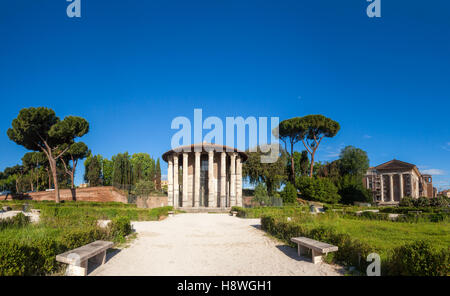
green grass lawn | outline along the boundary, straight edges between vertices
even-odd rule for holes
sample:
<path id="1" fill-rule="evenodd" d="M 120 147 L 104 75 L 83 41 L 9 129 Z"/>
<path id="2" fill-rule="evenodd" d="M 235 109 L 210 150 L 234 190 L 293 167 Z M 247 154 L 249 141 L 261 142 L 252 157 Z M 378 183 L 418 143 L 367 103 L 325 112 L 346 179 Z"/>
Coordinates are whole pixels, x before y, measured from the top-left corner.
<path id="1" fill-rule="evenodd" d="M 317 225 L 335 226 L 337 231 L 349 234 L 353 237 L 369 244 L 379 250 L 380 255 L 398 246 L 418 240 L 429 240 L 437 249 L 448 248 L 450 245 L 450 226 L 447 222 L 437 223 L 430 222 L 412 223 L 384 221 L 372 220 L 364 220 L 344 218 L 318 218 L 313 222 L 306 222 L 306 224 L 311 223 Z"/>

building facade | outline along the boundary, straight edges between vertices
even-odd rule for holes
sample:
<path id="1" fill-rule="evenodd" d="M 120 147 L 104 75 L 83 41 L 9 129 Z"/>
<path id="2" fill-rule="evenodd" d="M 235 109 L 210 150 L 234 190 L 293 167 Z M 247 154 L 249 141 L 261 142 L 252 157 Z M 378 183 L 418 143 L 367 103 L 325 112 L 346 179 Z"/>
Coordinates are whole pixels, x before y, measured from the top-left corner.
<path id="1" fill-rule="evenodd" d="M 416 165 L 400 161 L 395 159 L 377 166 L 369 168 L 366 175 L 364 177 L 364 186 L 373 193 L 374 202 L 378 203 L 397 204 L 404 196 L 409 196 L 417 199 L 422 196 L 431 198 L 436 196 L 436 189 L 433 187 L 431 175 L 421 174 Z"/>
<path id="2" fill-rule="evenodd" d="M 205 143 L 184 146 L 165 152 L 162 157 L 168 164 L 168 204 L 176 208 L 194 209 L 205 208 L 216 208 L 227 209 L 233 206 L 242 206 L 242 163 L 247 160 L 247 155 L 243 152 L 236 149 L 221 145 Z"/>

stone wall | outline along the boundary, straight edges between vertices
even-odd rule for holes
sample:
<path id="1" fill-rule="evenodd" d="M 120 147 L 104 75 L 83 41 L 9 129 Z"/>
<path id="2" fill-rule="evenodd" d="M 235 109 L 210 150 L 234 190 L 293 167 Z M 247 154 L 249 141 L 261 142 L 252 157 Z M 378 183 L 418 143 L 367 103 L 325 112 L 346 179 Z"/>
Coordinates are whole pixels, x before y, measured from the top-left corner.
<path id="1" fill-rule="evenodd" d="M 136 200 L 136 204 L 138 208 L 154 208 L 168 206 L 168 197 L 166 196 L 151 196 L 147 198 L 142 198 L 138 197 Z"/>
<path id="2" fill-rule="evenodd" d="M 79 201 L 108 202 L 118 202 L 127 203 L 127 199 L 126 195 L 119 190 L 111 186 L 102 186 L 104 187 L 99 187 L 77 188 L 75 192 L 76 192 L 76 200 Z M 48 200 L 53 202 L 55 194 L 54 191 L 40 191 L 42 192 L 28 193 L 23 196 L 24 199 L 30 199 L 40 201 Z M 70 201 L 73 200 L 72 193 L 71 189 L 60 189 L 60 196 L 61 200 L 66 200 Z M 12 199 L 9 196 L 8 199 Z"/>

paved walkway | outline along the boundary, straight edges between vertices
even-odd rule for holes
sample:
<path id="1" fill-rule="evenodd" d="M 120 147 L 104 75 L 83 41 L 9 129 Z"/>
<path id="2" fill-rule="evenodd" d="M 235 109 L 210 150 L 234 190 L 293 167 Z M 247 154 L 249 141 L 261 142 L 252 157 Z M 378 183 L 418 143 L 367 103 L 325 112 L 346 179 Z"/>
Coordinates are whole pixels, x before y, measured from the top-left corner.
<path id="1" fill-rule="evenodd" d="M 223 214 L 196 214 L 180 214 L 158 222 L 134 222 L 133 227 L 138 233 L 137 239 L 132 242 L 130 246 L 119 251 L 111 252 L 106 263 L 92 271 L 89 275 L 208 275 L 212 276 L 219 275 L 231 276 L 238 275 L 260 276 L 265 275 L 341 275 L 339 267 L 322 263 L 313 265 L 308 258 L 299 258 L 295 249 L 284 245 L 267 236 L 260 229 L 260 219 L 243 219 Z"/>

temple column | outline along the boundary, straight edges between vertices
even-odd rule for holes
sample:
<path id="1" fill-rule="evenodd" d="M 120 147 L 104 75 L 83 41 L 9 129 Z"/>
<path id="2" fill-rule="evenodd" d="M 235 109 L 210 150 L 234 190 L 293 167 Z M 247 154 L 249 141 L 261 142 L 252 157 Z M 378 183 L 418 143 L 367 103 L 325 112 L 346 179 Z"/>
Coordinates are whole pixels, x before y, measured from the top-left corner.
<path id="1" fill-rule="evenodd" d="M 384 202 L 384 179 L 383 175 L 380 175 L 380 179 L 381 193 L 381 202 Z"/>
<path id="2" fill-rule="evenodd" d="M 167 173 L 168 179 L 168 204 L 169 206 L 173 206 L 174 199 L 173 198 L 173 165 L 172 156 L 169 156 L 168 159 L 168 175 Z"/>
<path id="3" fill-rule="evenodd" d="M 188 201 L 188 155 L 187 153 L 183 153 L 183 161 L 182 166 L 183 170 L 183 174 L 182 181 L 183 179 L 182 189 L 183 187 L 182 198 L 183 201 L 182 206 L 184 207 L 189 206 Z"/>
<path id="4" fill-rule="evenodd" d="M 208 207 L 216 207 L 215 197 L 214 182 L 214 151 L 209 151 L 208 154 Z"/>
<path id="5" fill-rule="evenodd" d="M 179 189 L 178 174 L 179 168 L 178 159 L 178 155 L 174 154 L 173 157 L 173 163 L 174 168 L 173 173 L 173 201 L 173 206 L 176 208 L 180 207 L 179 206 Z"/>
<path id="6" fill-rule="evenodd" d="M 399 179 L 400 183 L 399 181 L 400 187 L 400 200 L 402 199 L 404 194 L 403 183 L 403 174 L 399 174 Z"/>
<path id="7" fill-rule="evenodd" d="M 221 152 L 221 156 L 220 175 L 220 206 L 221 208 L 225 208 L 226 206 L 226 152 Z"/>
<path id="8" fill-rule="evenodd" d="M 195 156 L 194 181 L 194 205 L 195 207 L 199 207 L 200 203 L 200 164 L 201 152 L 195 152 Z"/>
<path id="9" fill-rule="evenodd" d="M 236 205 L 240 207 L 242 207 L 242 165 L 241 158 L 238 156 L 236 159 Z"/>
<path id="10" fill-rule="evenodd" d="M 230 167 L 230 205 L 231 207 L 236 205 L 236 153 L 232 153 L 230 157 L 231 158 Z"/>
<path id="11" fill-rule="evenodd" d="M 393 178 L 393 174 L 388 175 L 390 176 L 390 200 L 391 202 L 394 201 L 394 193 Z"/>

